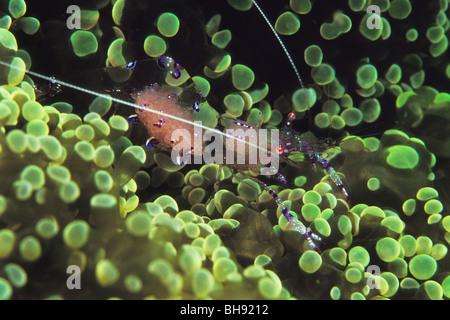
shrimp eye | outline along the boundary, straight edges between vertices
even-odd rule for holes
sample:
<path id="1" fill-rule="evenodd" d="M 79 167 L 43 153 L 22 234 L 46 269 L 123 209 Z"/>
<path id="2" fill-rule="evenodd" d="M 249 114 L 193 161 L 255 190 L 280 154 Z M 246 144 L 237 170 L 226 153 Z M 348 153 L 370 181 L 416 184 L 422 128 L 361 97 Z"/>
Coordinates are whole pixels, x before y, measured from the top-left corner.
<path id="1" fill-rule="evenodd" d="M 291 114 L 290 112 L 288 116 L 293 119 L 295 119 L 295 115 L 292 111 Z"/>

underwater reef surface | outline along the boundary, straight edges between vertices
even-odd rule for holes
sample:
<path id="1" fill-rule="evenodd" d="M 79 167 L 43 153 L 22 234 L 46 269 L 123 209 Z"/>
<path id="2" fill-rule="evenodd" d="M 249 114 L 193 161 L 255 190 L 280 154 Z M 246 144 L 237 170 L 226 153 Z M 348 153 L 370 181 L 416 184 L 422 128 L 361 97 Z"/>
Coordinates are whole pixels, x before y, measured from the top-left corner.
<path id="1" fill-rule="evenodd" d="M 450 62 L 448 50 L 448 1 L 368 0 L 328 1 L 296 0 L 260 3 L 295 60 L 306 88 L 302 90 L 285 54 L 250 0 L 80 1 L 68 11 L 74 1 L 46 1 L 0 0 L 0 198 L 0 299 L 334 299 L 450 299 L 450 218 L 448 214 L 450 178 Z M 135 109 L 112 98 L 119 98 L 131 104 L 135 95 L 154 82 L 180 88 L 179 96 L 197 86 L 204 97 L 195 116 L 209 127 L 216 127 L 219 115 L 225 114 L 268 129 L 282 127 L 283 119 L 293 110 L 297 118 L 292 127 L 299 132 L 310 131 L 338 142 L 338 146 L 322 152 L 343 178 L 351 203 L 320 166 L 314 167 L 307 155 L 295 154 L 280 169 L 288 179 L 287 185 L 269 177 L 257 177 L 276 191 L 286 207 L 324 241 L 315 252 L 301 234 L 292 230 L 274 199 L 255 182 L 216 164 L 173 164 L 167 148 L 146 148 L 148 133 L 140 124 L 126 121 Z M 157 67 L 155 59 L 165 53 L 181 64 L 181 80 L 172 80 Z M 74 85 L 103 94 L 97 97 L 66 84 Z"/>

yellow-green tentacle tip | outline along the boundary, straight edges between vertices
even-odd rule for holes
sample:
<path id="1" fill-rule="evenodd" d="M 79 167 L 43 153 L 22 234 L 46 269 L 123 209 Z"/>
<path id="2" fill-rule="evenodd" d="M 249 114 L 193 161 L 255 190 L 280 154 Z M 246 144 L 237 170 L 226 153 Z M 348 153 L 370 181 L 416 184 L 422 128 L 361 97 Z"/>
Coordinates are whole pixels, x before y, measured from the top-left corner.
<path id="1" fill-rule="evenodd" d="M 269 299 L 277 299 L 281 293 L 282 291 L 282 287 L 281 282 L 276 274 L 271 271 L 267 271 L 270 277 L 266 277 L 259 279 L 258 284 L 258 290 L 259 292 L 264 298 Z"/>
<path id="2" fill-rule="evenodd" d="M 25 15 L 27 8 L 26 2 L 23 0 L 11 0 L 9 1 L 8 10 L 15 20 L 16 19 L 21 17 L 24 15 Z"/>
<path id="3" fill-rule="evenodd" d="M 346 124 L 344 120 L 341 116 L 337 115 L 333 115 L 331 118 L 330 123 L 331 128 L 338 130 L 339 130 L 345 127 Z"/>
<path id="4" fill-rule="evenodd" d="M 405 201 L 402 206 L 402 209 L 405 214 L 405 215 L 409 216 L 413 214 L 415 212 L 416 208 L 416 200 L 414 199 L 409 199 Z"/>
<path id="5" fill-rule="evenodd" d="M 211 234 L 206 237 L 204 242 L 202 248 L 206 255 L 211 255 L 217 247 L 218 248 L 221 244 L 221 240 L 219 236 L 215 234 Z"/>
<path id="6" fill-rule="evenodd" d="M 426 35 L 428 40 L 432 43 L 438 43 L 442 40 L 445 35 L 445 31 L 443 27 L 441 26 L 432 26 L 427 29 Z"/>
<path id="7" fill-rule="evenodd" d="M 45 111 L 40 103 L 33 101 L 26 101 L 22 107 L 22 116 L 26 119 L 24 120 L 30 121 L 34 119 L 40 119 L 40 120 L 44 119 L 45 115 L 46 115 Z"/>
<path id="8" fill-rule="evenodd" d="M 1 277 L 0 278 L 0 300 L 9 300 L 11 297 L 13 293 L 13 290 L 11 284 L 5 279 Z"/>
<path id="9" fill-rule="evenodd" d="M 95 36 L 92 32 L 83 30 L 77 30 L 71 35 L 70 39 L 72 46 L 75 55 L 81 58 L 97 52 L 98 48 L 98 44 L 97 40 Z"/>
<path id="10" fill-rule="evenodd" d="M 359 108 L 363 114 L 363 118 L 364 122 L 368 123 L 372 123 L 376 121 L 379 117 L 381 114 L 381 106 L 379 102 L 376 98 L 369 98 L 371 99 L 366 99 L 361 103 Z"/>
<path id="11" fill-rule="evenodd" d="M 325 63 L 323 63 L 318 66 L 313 68 L 311 72 L 311 75 L 314 81 L 319 85 L 325 85 L 329 84 L 335 80 L 335 72 L 334 68 L 330 65 Z"/>
<path id="12" fill-rule="evenodd" d="M 139 293 L 141 290 L 143 286 L 142 281 L 138 276 L 131 274 L 132 275 L 127 275 L 124 280 L 124 284 L 127 290 L 131 293 Z"/>
<path id="13" fill-rule="evenodd" d="M 97 264 L 95 270 L 95 274 L 97 281 L 102 287 L 106 287 L 112 285 L 117 282 L 120 276 L 120 273 L 116 266 L 109 260 L 107 259 L 101 259 Z"/>
<path id="14" fill-rule="evenodd" d="M 389 8 L 389 14 L 395 19 L 397 19 L 402 20 L 407 18 L 410 14 L 412 10 L 412 8 L 411 4 L 409 0 L 393 0 L 390 5 Z"/>
<path id="15" fill-rule="evenodd" d="M 296 33 L 300 28 L 300 20 L 297 15 L 291 12 L 287 11 L 287 12 L 282 13 L 277 19 L 274 26 L 276 30 L 279 34 L 286 35 L 291 35 Z"/>
<path id="16" fill-rule="evenodd" d="M 400 252 L 400 246 L 398 242 L 394 239 L 392 238 L 386 237 L 379 240 L 378 241 L 375 248 L 378 255 L 380 259 L 386 262 L 391 262 L 393 261 L 399 256 Z"/>
<path id="17" fill-rule="evenodd" d="M 80 191 L 79 187 L 77 183 L 73 181 L 68 181 L 70 182 L 63 183 L 59 188 L 58 194 L 60 198 L 60 199 L 66 203 L 72 203 L 76 201 L 80 195 Z"/>
<path id="18" fill-rule="evenodd" d="M 193 274 L 192 279 L 192 289 L 197 298 L 204 298 L 208 297 L 208 296 L 213 289 L 215 283 L 214 278 L 210 271 L 202 268 L 198 270 Z"/>
<path id="19" fill-rule="evenodd" d="M 416 242 L 417 250 L 416 254 L 430 254 L 433 244 L 432 240 L 429 237 L 425 236 L 421 236 L 417 238 Z"/>
<path id="20" fill-rule="evenodd" d="M 435 259 L 430 256 L 426 254 L 421 254 L 413 257 L 409 263 L 409 270 L 414 277 L 419 280 L 427 280 L 431 278 L 435 273 L 437 269 L 437 264 Z"/>
<path id="21" fill-rule="evenodd" d="M 443 280 L 441 285 L 443 289 L 443 294 L 444 294 L 446 298 L 450 298 L 450 275 L 448 276 L 446 276 L 444 280 Z"/>
<path id="22" fill-rule="evenodd" d="M 418 30 L 414 28 L 410 28 L 406 33 L 405 36 L 408 42 L 413 42 L 417 40 L 419 36 Z"/>
<path id="23" fill-rule="evenodd" d="M 317 97 L 316 91 L 312 88 L 308 88 L 310 89 L 300 89 L 294 92 L 293 96 L 292 97 L 292 101 L 294 110 L 298 112 L 302 112 L 307 110 L 309 109 L 316 103 Z"/>
<path id="24" fill-rule="evenodd" d="M 36 224 L 35 229 L 38 235 L 43 238 L 46 239 L 50 239 L 57 235 L 59 231 L 59 227 L 57 221 L 53 218 L 54 219 L 48 218 L 41 218 Z"/>
<path id="25" fill-rule="evenodd" d="M 245 102 L 241 95 L 237 94 L 228 94 L 224 99 L 224 104 L 226 108 L 227 108 L 226 113 L 233 117 L 238 117 L 242 115 L 244 109 L 245 103 Z"/>
<path id="26" fill-rule="evenodd" d="M 317 272 L 320 268 L 322 264 L 322 258 L 317 252 L 309 250 L 305 252 L 304 252 L 300 258 L 298 264 L 299 262 L 300 269 L 307 273 L 313 273 Z"/>
<path id="27" fill-rule="evenodd" d="M 4 230 L 0 230 L 0 258 L 4 258 L 8 257 L 14 248 L 15 243 L 16 239 L 16 236 L 12 230 L 8 229 L 2 229 Z"/>
<path id="28" fill-rule="evenodd" d="M 361 246 L 357 246 L 352 248 L 349 252 L 348 256 L 350 264 L 351 263 L 356 262 L 360 263 L 363 267 L 366 267 L 370 262 L 370 256 L 367 250 Z"/>
<path id="29" fill-rule="evenodd" d="M 110 109 L 112 104 L 112 100 L 110 99 L 110 95 L 102 95 L 104 96 L 97 97 L 93 100 L 89 106 L 89 112 L 95 112 L 102 116 L 104 116 Z"/>
<path id="30" fill-rule="evenodd" d="M 385 297 L 390 297 L 394 296 L 397 292 L 399 287 L 399 281 L 397 277 L 397 276 L 390 272 L 382 272 L 381 277 L 386 281 L 388 289 L 383 293 L 384 298 Z"/>
<path id="31" fill-rule="evenodd" d="M 221 49 L 225 49 L 231 40 L 232 39 L 232 35 L 230 30 L 227 29 L 216 32 L 212 37 L 211 42 L 211 43 Z"/>
<path id="32" fill-rule="evenodd" d="M 167 49 L 167 46 L 165 40 L 160 37 L 156 35 L 149 35 L 144 41 L 144 45 L 143 45 L 145 53 L 149 56 L 152 57 L 157 57 L 165 53 Z"/>
<path id="33" fill-rule="evenodd" d="M 244 65 L 240 64 L 237 64 L 232 67 L 231 73 L 232 71 L 232 80 L 234 87 L 238 90 L 247 90 L 253 83 L 255 79 L 255 76 L 253 71 L 248 67 Z"/>
<path id="34" fill-rule="evenodd" d="M 402 236 L 399 240 L 399 243 L 403 250 L 406 257 L 411 257 L 415 255 L 417 251 L 416 239 L 413 236 L 409 235 L 404 235 L 406 236 Z"/>
<path id="35" fill-rule="evenodd" d="M 349 0 L 348 3 L 350 9 L 356 12 L 362 11 L 365 7 L 366 3 L 366 0 Z"/>
<path id="36" fill-rule="evenodd" d="M 246 199 L 246 200 L 251 201 L 255 201 L 261 192 L 261 188 L 258 183 L 252 180 L 248 179 L 244 179 L 243 181 L 238 184 L 238 186 L 237 190 L 238 194 Z"/>
<path id="37" fill-rule="evenodd" d="M 252 6 L 253 4 L 251 0 L 227 0 L 227 1 L 231 7 L 232 6 L 235 9 L 241 11 L 245 11 L 249 10 Z"/>
<path id="38" fill-rule="evenodd" d="M 301 209 L 301 212 L 303 217 L 306 221 L 311 222 L 315 220 L 320 214 L 320 209 L 316 204 L 310 203 L 306 203 L 308 204 L 303 205 Z"/>
<path id="39" fill-rule="evenodd" d="M 416 198 L 421 201 L 427 201 L 434 198 L 437 198 L 439 195 L 438 191 L 436 189 L 429 187 L 424 187 L 419 190 L 416 195 Z"/>
<path id="40" fill-rule="evenodd" d="M 150 231 L 152 224 L 151 218 L 149 214 L 146 213 L 141 211 L 136 211 L 138 212 L 133 212 L 127 217 L 126 222 L 126 227 L 128 232 L 134 236 L 138 237 L 147 236 Z"/>
<path id="41" fill-rule="evenodd" d="M 289 4 L 292 10 L 298 14 L 306 14 L 310 12 L 312 8 L 312 5 L 310 0 L 290 0 Z"/>
<path id="42" fill-rule="evenodd" d="M 313 190 L 309 190 L 311 191 L 308 191 L 303 195 L 302 200 L 304 204 L 310 204 L 319 205 L 322 201 L 322 197 L 319 192 Z"/>
<path id="43" fill-rule="evenodd" d="M 112 189 L 114 182 L 110 174 L 106 171 L 102 170 L 99 170 L 95 172 L 94 177 L 94 181 L 95 185 L 100 192 L 105 193 L 109 192 Z"/>
<path id="44" fill-rule="evenodd" d="M 374 85 L 378 77 L 377 69 L 372 65 L 371 64 L 367 64 L 363 66 L 362 66 L 357 70 L 356 75 L 357 79 L 356 79 L 359 86 L 363 89 L 368 89 Z"/>
<path id="45" fill-rule="evenodd" d="M 243 274 L 245 278 L 252 279 L 258 279 L 264 277 L 266 274 L 264 268 L 259 265 L 250 265 L 244 270 Z"/>
<path id="46" fill-rule="evenodd" d="M 437 214 L 441 213 L 443 209 L 443 205 L 439 200 L 435 199 L 431 199 L 425 203 L 424 208 L 425 212 L 430 215 Z"/>
<path id="47" fill-rule="evenodd" d="M 35 261 L 41 257 L 42 252 L 42 248 L 40 243 L 38 239 L 37 239 L 33 236 L 26 236 L 26 237 L 22 239 L 19 245 L 19 251 L 23 259 L 28 262 L 32 262 Z"/>
<path id="48" fill-rule="evenodd" d="M 167 37 L 171 37 L 175 36 L 178 32 L 180 24 L 180 22 L 178 18 L 175 14 L 168 12 L 167 12 L 160 15 L 157 21 L 157 27 L 159 32 L 163 35 Z"/>
<path id="49" fill-rule="evenodd" d="M 27 284 L 28 278 L 26 271 L 19 265 L 14 263 L 7 263 L 9 264 L 5 265 L 4 270 L 7 276 L 9 281 L 13 286 L 17 288 L 21 288 L 25 286 Z"/>
<path id="50" fill-rule="evenodd" d="M 3 56 L 13 55 L 16 51 L 17 53 L 18 47 L 17 42 L 13 34 L 9 31 L 5 29 L 0 29 L 0 56 L 5 57 Z"/>
<path id="51" fill-rule="evenodd" d="M 304 53 L 304 57 L 305 61 L 309 66 L 314 67 L 318 67 L 322 62 L 323 57 L 323 53 L 320 47 L 316 45 L 310 45 L 305 49 Z"/>
<path id="52" fill-rule="evenodd" d="M 112 11 L 112 17 L 115 24 L 120 26 L 121 24 L 122 15 L 126 0 L 119 0 L 115 2 Z"/>
<path id="53" fill-rule="evenodd" d="M 356 284 L 360 282 L 363 278 L 364 274 L 362 271 L 357 268 L 350 267 L 348 268 L 347 268 L 344 275 L 346 280 L 352 284 Z"/>
<path id="54" fill-rule="evenodd" d="M 341 297 L 341 290 L 336 286 L 334 286 L 330 291 L 330 297 L 334 300 L 339 300 Z"/>
<path id="55" fill-rule="evenodd" d="M 394 168 L 401 169 L 413 169 L 418 165 L 419 161 L 419 156 L 416 150 L 411 147 L 402 145 L 398 145 L 391 147 L 386 150 L 387 154 L 386 163 Z"/>
<path id="56" fill-rule="evenodd" d="M 89 238 L 90 228 L 87 222 L 80 220 L 76 220 L 71 222 L 64 228 L 63 233 L 63 237 L 65 244 L 69 247 L 73 249 L 78 249 L 84 246 L 87 242 Z"/>
<path id="57" fill-rule="evenodd" d="M 437 43 L 432 43 L 429 49 L 430 54 L 435 58 L 440 56 L 446 52 L 448 48 L 448 38 L 445 36 L 443 36 L 441 40 Z"/>
<path id="58" fill-rule="evenodd" d="M 320 33 L 322 37 L 326 40 L 332 40 L 337 38 L 341 35 L 350 31 L 352 26 L 352 22 L 350 18 L 346 15 L 341 12 L 336 12 L 333 16 L 333 21 L 330 23 L 323 23 L 320 28 Z"/>
<path id="59" fill-rule="evenodd" d="M 446 232 L 450 232 L 450 215 L 448 215 L 442 219 L 442 226 L 445 230 Z"/>
<path id="60" fill-rule="evenodd" d="M 225 258 L 220 258 L 215 261 L 214 262 L 212 270 L 215 278 L 217 280 L 220 282 L 224 282 L 227 278 L 227 276 L 237 272 L 238 269 L 236 264 L 231 259 L 227 258 L 223 257 Z"/>
<path id="61" fill-rule="evenodd" d="M 389 68 L 385 75 L 386 80 L 387 80 L 391 83 L 395 84 L 399 82 L 401 80 L 402 74 L 402 70 L 400 66 L 396 64 L 392 64 Z"/>
<path id="62" fill-rule="evenodd" d="M 24 181 L 28 181 L 31 185 L 34 190 L 37 190 L 43 187 L 45 183 L 45 175 L 43 170 L 39 167 L 35 165 L 29 165 L 23 169 L 20 174 L 20 179 Z"/>
<path id="63" fill-rule="evenodd" d="M 347 126 L 351 126 L 349 127 L 360 125 L 363 120 L 364 115 L 363 114 L 361 110 L 357 108 L 346 108 L 341 114 L 341 116 Z"/>

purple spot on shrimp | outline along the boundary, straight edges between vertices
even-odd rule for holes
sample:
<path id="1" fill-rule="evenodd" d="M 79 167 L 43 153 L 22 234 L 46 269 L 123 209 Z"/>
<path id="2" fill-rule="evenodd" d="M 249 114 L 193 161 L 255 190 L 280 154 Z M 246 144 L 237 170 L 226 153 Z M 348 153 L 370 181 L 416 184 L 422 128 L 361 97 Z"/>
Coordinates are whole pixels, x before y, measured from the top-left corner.
<path id="1" fill-rule="evenodd" d="M 161 55 L 157 60 L 157 64 L 159 68 L 164 69 L 165 67 L 164 63 L 168 57 L 169 56 Z"/>
<path id="2" fill-rule="evenodd" d="M 131 123 L 135 123 L 133 124 L 139 123 L 139 118 L 137 114 L 136 114 L 129 116 L 127 119 L 128 122 Z"/>
<path id="3" fill-rule="evenodd" d="M 171 76 L 175 79 L 179 79 L 181 76 L 181 72 L 177 69 L 175 67 L 175 72 L 171 72 Z"/>
<path id="4" fill-rule="evenodd" d="M 195 101 L 192 106 L 192 107 L 195 112 L 199 112 L 200 111 L 199 104 L 200 106 L 200 102 L 199 101 Z"/>
<path id="5" fill-rule="evenodd" d="M 140 108 L 138 108 L 140 112 L 142 112 L 147 108 L 148 108 L 149 105 L 148 104 L 144 104 L 140 106 L 138 107 Z"/>
<path id="6" fill-rule="evenodd" d="M 183 70 L 184 69 L 179 63 L 175 62 L 174 67 L 175 68 L 178 70 Z"/>
<path id="7" fill-rule="evenodd" d="M 159 140 L 158 140 L 155 138 L 149 138 L 146 143 L 146 147 L 151 148 L 158 144 L 159 144 Z"/>
<path id="8" fill-rule="evenodd" d="M 129 62 L 126 66 L 126 69 L 130 69 L 130 70 L 134 68 L 136 65 L 136 61 L 131 61 L 133 62 Z"/>

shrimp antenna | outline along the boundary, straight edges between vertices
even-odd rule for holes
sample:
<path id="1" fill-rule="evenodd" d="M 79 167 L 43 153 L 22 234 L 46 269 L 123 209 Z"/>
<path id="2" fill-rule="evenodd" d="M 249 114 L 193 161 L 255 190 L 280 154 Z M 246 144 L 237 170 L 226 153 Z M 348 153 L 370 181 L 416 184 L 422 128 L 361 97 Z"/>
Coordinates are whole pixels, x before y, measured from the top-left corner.
<path id="1" fill-rule="evenodd" d="M 293 60 L 284 43 L 278 33 L 275 29 L 272 24 L 267 17 L 256 1 L 257 0 L 252 0 L 252 2 L 255 6 L 268 25 L 271 30 L 272 31 L 283 50 L 287 57 L 296 75 L 300 85 L 301 89 L 305 89 L 304 84 L 301 77 L 299 72 Z"/>

